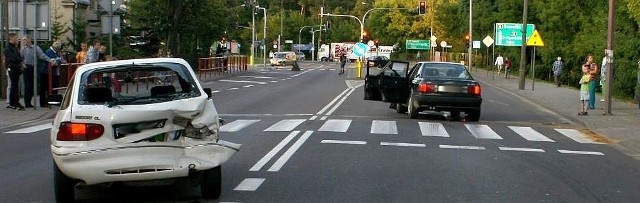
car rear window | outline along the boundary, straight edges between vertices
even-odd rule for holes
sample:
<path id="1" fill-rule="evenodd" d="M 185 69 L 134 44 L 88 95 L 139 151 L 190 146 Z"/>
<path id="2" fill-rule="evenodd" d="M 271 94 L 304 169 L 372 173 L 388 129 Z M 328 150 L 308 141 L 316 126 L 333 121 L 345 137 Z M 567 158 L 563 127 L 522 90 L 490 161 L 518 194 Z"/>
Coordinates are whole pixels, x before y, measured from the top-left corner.
<path id="1" fill-rule="evenodd" d="M 433 63 L 424 63 L 422 66 L 421 76 L 426 77 L 446 79 L 455 80 L 471 80 L 473 79 L 463 65 L 459 64 L 434 63 Z"/>
<path id="2" fill-rule="evenodd" d="M 81 76 L 78 100 L 79 104 L 135 105 L 137 105 L 163 102 L 200 96 L 200 92 L 196 83 L 187 68 L 181 64 L 173 63 L 154 63 L 154 64 L 110 66 L 85 72 Z"/>

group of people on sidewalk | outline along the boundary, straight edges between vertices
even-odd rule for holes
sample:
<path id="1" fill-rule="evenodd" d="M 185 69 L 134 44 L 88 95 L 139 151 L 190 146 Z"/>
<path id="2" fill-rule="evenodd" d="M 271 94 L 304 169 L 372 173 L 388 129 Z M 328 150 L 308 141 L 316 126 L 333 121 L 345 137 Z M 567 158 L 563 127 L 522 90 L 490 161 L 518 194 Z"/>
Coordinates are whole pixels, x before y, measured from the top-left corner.
<path id="1" fill-rule="evenodd" d="M 606 89 L 606 70 L 605 68 L 609 62 L 609 60 L 605 53 L 600 67 L 594 61 L 593 54 L 588 54 L 585 61 L 581 66 L 582 76 L 579 82 L 580 87 L 579 100 L 579 111 L 576 115 L 583 116 L 588 115 L 588 110 L 592 110 L 595 109 L 596 99 L 596 89 L 599 84 L 602 88 L 603 94 Z M 554 79 L 554 83 L 557 87 L 561 87 L 561 77 L 564 64 L 561 57 L 557 57 L 557 59 L 552 65 L 552 70 Z M 498 68 L 498 73 L 500 73 L 505 65 L 505 77 L 507 76 L 510 63 L 509 59 L 504 60 L 500 53 L 496 59 L 495 64 Z M 640 67 L 638 70 L 637 87 L 640 91 Z M 640 94 L 639 92 L 637 100 L 640 101 Z M 640 111 L 640 102 L 638 102 L 639 113 Z M 603 102 L 606 100 L 602 99 L 599 101 Z"/>
<path id="2" fill-rule="evenodd" d="M 505 78 L 509 78 L 510 71 L 511 65 L 512 64 L 510 59 L 508 58 L 510 57 L 505 57 L 503 58 L 501 54 L 498 54 L 498 56 L 493 64 L 497 66 L 498 71 L 498 75 L 500 75 L 503 68 L 504 68 L 504 70 Z"/>
<path id="3" fill-rule="evenodd" d="M 32 43 L 30 36 L 26 35 L 22 37 L 20 42 L 16 33 L 8 33 L 8 46 L 4 49 L 2 62 L 7 68 L 8 81 L 7 100 L 8 105 L 6 108 L 21 110 L 25 110 L 25 108 L 33 108 L 32 99 L 34 96 L 34 83 L 37 84 L 37 92 L 39 96 L 39 103 L 40 107 L 48 107 L 47 97 L 49 88 L 58 87 L 60 78 L 60 64 L 67 63 L 63 56 L 62 49 L 62 43 L 58 41 L 53 42 L 51 46 L 45 52 L 38 46 Z M 76 56 L 77 63 L 89 63 L 104 60 L 104 51 L 105 47 L 97 40 L 92 47 L 87 48 L 87 43 L 82 43 L 82 49 Z M 20 77 L 22 77 L 24 91 L 22 95 L 24 100 L 24 106 L 19 102 L 20 94 Z M 51 81 L 49 81 L 49 75 L 51 71 Z M 51 70 L 48 69 L 51 65 Z"/>

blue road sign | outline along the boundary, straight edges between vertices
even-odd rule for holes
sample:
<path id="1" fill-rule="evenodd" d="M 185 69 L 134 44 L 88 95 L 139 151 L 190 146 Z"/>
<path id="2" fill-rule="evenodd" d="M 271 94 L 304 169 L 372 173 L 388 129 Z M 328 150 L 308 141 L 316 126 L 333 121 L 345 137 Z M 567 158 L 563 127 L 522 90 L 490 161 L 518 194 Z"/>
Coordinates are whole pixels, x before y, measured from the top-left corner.
<path id="1" fill-rule="evenodd" d="M 361 57 L 365 55 L 368 50 L 368 46 L 366 44 L 358 42 L 353 47 L 353 54 L 357 57 Z"/>

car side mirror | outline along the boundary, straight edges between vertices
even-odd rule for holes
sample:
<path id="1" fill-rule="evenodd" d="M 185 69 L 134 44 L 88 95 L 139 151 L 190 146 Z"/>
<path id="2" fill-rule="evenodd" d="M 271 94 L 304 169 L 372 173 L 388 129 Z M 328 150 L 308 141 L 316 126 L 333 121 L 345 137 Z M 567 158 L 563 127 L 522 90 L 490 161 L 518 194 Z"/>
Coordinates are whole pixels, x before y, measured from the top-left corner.
<path id="1" fill-rule="evenodd" d="M 208 98 L 212 98 L 212 92 L 211 88 L 203 88 L 203 89 L 208 96 Z"/>
<path id="2" fill-rule="evenodd" d="M 53 94 L 55 95 L 50 95 L 48 98 L 48 103 L 49 105 L 53 105 L 60 106 L 61 103 L 63 99 L 63 95 L 57 94 Z"/>

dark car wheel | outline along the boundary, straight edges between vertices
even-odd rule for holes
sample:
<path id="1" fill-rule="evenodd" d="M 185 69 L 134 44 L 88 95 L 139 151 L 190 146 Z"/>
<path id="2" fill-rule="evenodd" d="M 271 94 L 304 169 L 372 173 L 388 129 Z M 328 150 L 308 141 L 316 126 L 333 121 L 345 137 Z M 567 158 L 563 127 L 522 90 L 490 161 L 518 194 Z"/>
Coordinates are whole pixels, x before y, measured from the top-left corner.
<path id="1" fill-rule="evenodd" d="M 467 117 L 469 121 L 475 122 L 479 121 L 480 116 L 481 112 L 481 109 L 477 109 L 479 110 L 473 110 L 469 112 L 468 113 Z"/>
<path id="2" fill-rule="evenodd" d="M 418 113 L 417 108 L 413 105 L 413 101 L 412 97 L 409 97 L 409 99 L 407 103 L 407 112 L 409 116 L 409 117 L 413 119 L 418 117 Z"/>
<path id="3" fill-rule="evenodd" d="M 453 111 L 449 112 L 451 113 L 451 120 L 455 121 L 459 121 L 460 119 L 460 112 L 458 111 Z"/>
<path id="4" fill-rule="evenodd" d="M 221 166 L 217 166 L 217 167 L 207 170 L 206 169 L 203 173 L 203 178 L 200 186 L 201 190 L 201 196 L 206 199 L 217 199 L 220 197 L 222 184 L 221 183 Z"/>
<path id="5" fill-rule="evenodd" d="M 403 114 L 407 112 L 407 106 L 406 108 L 403 104 L 399 103 L 397 103 L 395 104 L 395 108 L 397 112 L 398 113 Z"/>
<path id="6" fill-rule="evenodd" d="M 57 202 L 74 202 L 75 200 L 75 180 L 67 176 L 60 170 L 55 162 L 53 163 L 54 167 L 54 189 L 55 197 Z"/>

